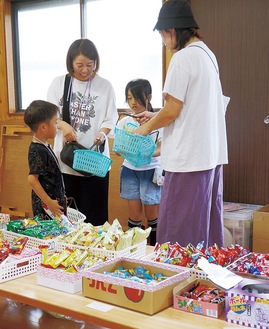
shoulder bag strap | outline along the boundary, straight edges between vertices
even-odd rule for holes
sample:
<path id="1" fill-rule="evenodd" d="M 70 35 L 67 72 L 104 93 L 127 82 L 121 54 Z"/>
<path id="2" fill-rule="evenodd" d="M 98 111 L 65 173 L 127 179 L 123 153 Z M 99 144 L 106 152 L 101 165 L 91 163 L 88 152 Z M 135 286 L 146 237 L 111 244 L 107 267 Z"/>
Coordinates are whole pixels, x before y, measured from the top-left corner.
<path id="1" fill-rule="evenodd" d="M 68 91 L 70 87 L 70 82 L 71 78 L 68 74 L 65 76 L 64 91 L 63 98 L 63 102 L 62 115 L 63 121 L 68 122 L 66 123 L 70 124 L 70 114 L 69 109 L 70 99 L 70 95 L 68 95 Z"/>
<path id="2" fill-rule="evenodd" d="M 218 70 L 216 66 L 216 65 L 213 60 L 209 54 L 203 47 L 196 45 L 192 45 L 188 47 L 196 47 L 201 49 L 205 52 L 206 52 L 213 64 L 216 70 L 217 74 L 219 74 Z"/>

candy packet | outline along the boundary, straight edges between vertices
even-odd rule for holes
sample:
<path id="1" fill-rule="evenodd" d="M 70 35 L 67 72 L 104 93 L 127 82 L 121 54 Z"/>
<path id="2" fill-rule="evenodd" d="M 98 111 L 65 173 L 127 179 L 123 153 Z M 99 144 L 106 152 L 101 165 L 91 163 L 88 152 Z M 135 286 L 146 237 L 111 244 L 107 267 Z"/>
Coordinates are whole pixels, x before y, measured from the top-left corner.
<path id="1" fill-rule="evenodd" d="M 152 229 L 151 227 L 148 228 L 144 230 L 143 229 L 138 227 L 134 227 L 133 230 L 134 231 L 132 241 L 132 245 L 137 244 L 143 241 L 148 238 Z"/>
<path id="2" fill-rule="evenodd" d="M 26 244 L 29 239 L 28 237 L 19 237 L 15 239 L 14 239 L 11 243 L 9 250 L 10 253 L 15 254 L 21 254 Z"/>
<path id="3" fill-rule="evenodd" d="M 132 228 L 131 230 L 127 230 L 120 238 L 116 246 L 116 251 L 122 250 L 131 246 L 132 244 L 133 237 L 134 231 Z"/>

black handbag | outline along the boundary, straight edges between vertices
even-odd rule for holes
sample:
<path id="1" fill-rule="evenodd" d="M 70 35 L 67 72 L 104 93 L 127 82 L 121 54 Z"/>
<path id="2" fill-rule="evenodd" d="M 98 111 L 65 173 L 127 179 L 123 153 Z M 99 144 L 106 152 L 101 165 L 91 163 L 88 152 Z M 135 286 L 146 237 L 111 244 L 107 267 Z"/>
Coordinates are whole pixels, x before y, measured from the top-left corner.
<path id="1" fill-rule="evenodd" d="M 74 151 L 77 150 L 86 150 L 88 149 L 77 142 L 73 141 L 71 142 L 66 142 L 61 152 L 60 153 L 60 158 L 62 162 L 74 170 L 84 175 L 85 176 L 92 176 L 92 174 L 80 171 L 73 169 Z"/>
<path id="2" fill-rule="evenodd" d="M 100 146 L 96 145 L 92 145 L 89 149 L 83 146 L 77 142 L 73 141 L 71 142 L 66 142 L 63 148 L 60 153 L 60 158 L 62 162 L 74 170 L 85 176 L 93 176 L 93 174 L 83 171 L 77 170 L 73 168 L 74 156 L 74 151 L 77 150 L 90 150 L 94 148 L 96 148 L 97 151 L 101 153 L 105 152 L 104 151 L 105 142 L 101 145 Z"/>

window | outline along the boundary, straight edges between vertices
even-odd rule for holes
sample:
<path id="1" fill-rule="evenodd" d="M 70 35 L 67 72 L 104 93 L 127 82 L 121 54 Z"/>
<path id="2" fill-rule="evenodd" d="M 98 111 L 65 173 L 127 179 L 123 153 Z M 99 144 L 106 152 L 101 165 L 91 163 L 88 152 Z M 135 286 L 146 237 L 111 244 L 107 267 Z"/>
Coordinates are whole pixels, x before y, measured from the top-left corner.
<path id="1" fill-rule="evenodd" d="M 116 94 L 118 108 L 126 107 L 124 95 L 125 86 L 129 80 L 136 78 L 146 78 L 151 82 L 153 89 L 152 105 L 156 108 L 162 107 L 162 43 L 159 34 L 153 31 L 162 2 L 161 0 L 71 0 L 31 1 L 13 2 L 12 12 L 13 22 L 15 58 L 16 104 L 17 112 L 25 109 L 33 99 L 46 99 L 47 90 L 54 76 L 66 74 L 65 62 L 67 50 L 73 41 L 82 37 L 90 38 L 96 44 L 100 57 L 100 67 L 99 74 L 113 84 Z"/>

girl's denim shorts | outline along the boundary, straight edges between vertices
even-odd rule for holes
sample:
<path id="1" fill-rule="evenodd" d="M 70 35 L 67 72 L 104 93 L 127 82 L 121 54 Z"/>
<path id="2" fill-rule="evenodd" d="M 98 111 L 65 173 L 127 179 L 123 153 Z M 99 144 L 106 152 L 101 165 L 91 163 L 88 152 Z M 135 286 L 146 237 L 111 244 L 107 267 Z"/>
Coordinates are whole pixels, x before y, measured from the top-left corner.
<path id="1" fill-rule="evenodd" d="M 156 169 L 152 169 L 140 171 L 133 170 L 123 166 L 121 167 L 120 182 L 120 195 L 123 199 L 132 200 L 141 200 L 142 204 L 148 205 L 159 204 L 161 196 L 161 187 L 156 184 L 152 182 L 154 171 Z"/>

